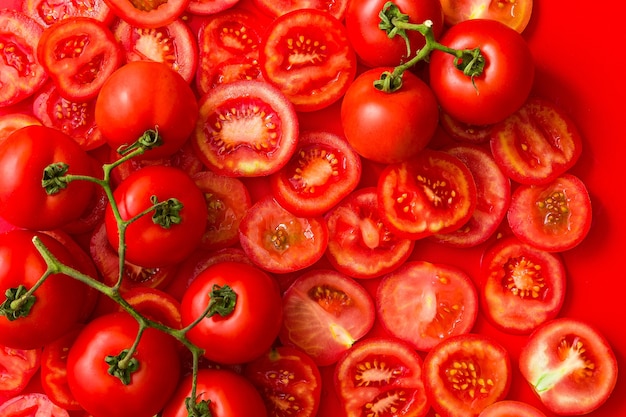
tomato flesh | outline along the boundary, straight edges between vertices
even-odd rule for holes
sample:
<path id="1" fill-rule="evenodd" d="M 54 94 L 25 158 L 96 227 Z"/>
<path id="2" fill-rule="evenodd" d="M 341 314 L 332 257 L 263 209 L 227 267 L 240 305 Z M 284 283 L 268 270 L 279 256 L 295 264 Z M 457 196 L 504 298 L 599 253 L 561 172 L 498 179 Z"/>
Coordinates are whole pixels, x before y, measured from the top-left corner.
<path id="1" fill-rule="evenodd" d="M 530 20 L 532 14 L 533 4 L 533 0 L 501 0 L 491 1 L 469 0 L 443 0 L 441 1 L 445 22 L 451 26 L 465 20 L 474 19 L 486 19 L 497 20 L 503 23 L 519 32 L 523 32 Z"/>

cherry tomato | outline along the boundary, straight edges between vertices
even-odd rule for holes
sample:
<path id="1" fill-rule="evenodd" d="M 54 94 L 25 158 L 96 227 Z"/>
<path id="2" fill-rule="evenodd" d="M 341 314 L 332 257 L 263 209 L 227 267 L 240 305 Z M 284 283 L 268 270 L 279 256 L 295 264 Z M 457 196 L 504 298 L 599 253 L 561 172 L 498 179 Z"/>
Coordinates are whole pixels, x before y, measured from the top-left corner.
<path id="1" fill-rule="evenodd" d="M 512 400 L 502 400 L 487 406 L 477 417 L 546 417 L 542 411 L 531 405 L 520 401 Z"/>
<path id="2" fill-rule="evenodd" d="M 107 25 L 112 22 L 115 17 L 105 0 L 91 0 L 88 2 L 67 2 L 40 0 L 23 0 L 22 5 L 24 13 L 35 20 L 44 27 L 50 26 L 63 19 L 82 16 L 83 17 L 90 17 L 103 22 Z"/>
<path id="3" fill-rule="evenodd" d="M 105 0 L 115 15 L 132 25 L 141 27 L 154 28 L 165 26 L 178 18 L 182 16 L 191 0 L 169 0 L 165 2 L 157 1 L 150 1 L 137 3 L 126 0 Z"/>
<path id="4" fill-rule="evenodd" d="M 0 388 L 0 404 L 21 393 L 26 387 L 33 376 L 39 369 L 42 355 L 41 348 L 29 349 L 17 349 L 0 345 L 0 380 L 3 384 Z"/>
<path id="5" fill-rule="evenodd" d="M 487 19 L 499 21 L 514 29 L 519 32 L 523 32 L 531 18 L 533 7 L 533 0 L 499 0 L 486 2 L 477 0 L 441 0 L 442 7 L 445 21 L 448 25 L 453 25 L 465 20 L 474 19 Z"/>
<path id="6" fill-rule="evenodd" d="M 67 411 L 51 402 L 49 398 L 45 394 L 37 393 L 26 393 L 28 394 L 19 395 L 7 401 L 0 405 L 0 414 L 4 417 L 21 417 L 25 415 L 35 415 L 45 417 L 70 417 Z"/>

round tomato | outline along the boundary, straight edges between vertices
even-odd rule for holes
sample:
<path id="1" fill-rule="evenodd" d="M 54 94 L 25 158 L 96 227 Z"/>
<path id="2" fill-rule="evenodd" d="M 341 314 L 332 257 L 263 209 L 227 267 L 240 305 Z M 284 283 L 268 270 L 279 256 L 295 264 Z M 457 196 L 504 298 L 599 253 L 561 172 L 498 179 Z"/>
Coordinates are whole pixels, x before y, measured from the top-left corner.
<path id="1" fill-rule="evenodd" d="M 308 354 L 319 366 L 334 364 L 343 353 L 349 350 L 355 342 L 365 336 L 373 326 L 375 317 L 374 303 L 366 289 L 353 279 L 334 270 L 319 269 L 310 271 L 298 277 L 284 293 L 283 300 L 284 317 L 280 338 L 284 344 L 298 347 Z"/>
<path id="2" fill-rule="evenodd" d="M 32 125 L 16 131 L 0 144 L 0 168 L 2 172 L 0 176 L 0 216 L 16 226 L 36 230 L 48 230 L 60 227 L 80 217 L 89 205 L 94 196 L 95 184 L 84 180 L 64 181 L 64 175 L 77 175 L 92 176 L 93 172 L 92 162 L 76 142 L 62 132 L 48 127 Z"/>
<path id="3" fill-rule="evenodd" d="M 523 32 L 531 18 L 533 7 L 533 0 L 500 0 L 487 2 L 483 2 L 478 0 L 441 0 L 441 5 L 443 10 L 445 22 L 449 25 L 454 25 L 462 21 L 472 19 L 486 19 L 499 21 L 514 29 L 519 32 Z"/>
<path id="4" fill-rule="evenodd" d="M 131 146 L 148 131 L 156 132 L 163 142 L 159 145 L 147 151 L 141 157 L 153 159 L 171 155 L 178 151 L 189 138 L 195 127 L 198 116 L 198 106 L 195 95 L 190 86 L 181 75 L 164 63 L 155 61 L 132 61 L 119 68 L 106 80 L 96 100 L 95 120 L 112 149 Z"/>
<path id="5" fill-rule="evenodd" d="M 205 197 L 191 178 L 182 170 L 172 167 L 156 165 L 146 167 L 134 172 L 115 189 L 113 196 L 122 221 L 126 222 L 133 219 L 125 228 L 125 244 L 124 253 L 128 261 L 142 267 L 153 268 L 161 267 L 177 263 L 183 260 L 197 248 L 205 231 L 207 220 L 207 209 Z M 112 206 L 108 205 L 105 214 L 106 231 L 109 242 L 114 248 L 119 249 L 121 231 Z M 157 203 L 158 207 L 151 210 Z"/>
<path id="6" fill-rule="evenodd" d="M 567 318 L 559 318 L 544 323 L 531 334 L 526 344 L 522 349 L 519 360 L 519 366 L 523 376 L 547 408 L 558 415 L 580 415 L 590 413 L 605 402 L 614 389 L 617 379 L 617 363 L 615 355 L 604 336 L 594 327 L 577 319 Z"/>
<path id="7" fill-rule="evenodd" d="M 155 28 L 165 26 L 183 15 L 190 1 L 190 0 L 147 1 L 136 2 L 125 0 L 105 0 L 106 4 L 110 7 L 114 14 L 131 25 L 148 28 Z"/>
<path id="8" fill-rule="evenodd" d="M 512 400 L 503 400 L 494 403 L 486 407 L 477 417 L 546 417 L 542 411 L 531 405 L 520 401 Z"/>
<path id="9" fill-rule="evenodd" d="M 89 413 L 95 417 L 151 417 L 161 410 L 176 388 L 179 380 L 181 367 L 176 342 L 171 336 L 152 328 L 145 328 L 129 363 L 125 368 L 122 362 L 135 342 L 139 328 L 137 321 L 126 313 L 111 313 L 90 321 L 78 335 L 69 352 L 67 360 L 67 376 L 70 389 L 78 403 Z"/>
<path id="10" fill-rule="evenodd" d="M 307 112 L 321 109 L 327 107 L 341 98 L 356 75 L 356 56 L 347 38 L 345 28 L 337 18 L 322 10 L 304 8 L 285 13 L 274 20 L 268 29 L 262 42 L 259 57 L 261 70 L 265 79 L 275 84 L 294 103 L 296 110 Z"/>
<path id="11" fill-rule="evenodd" d="M 21 417 L 25 415 L 38 415 L 54 417 L 70 417 L 69 413 L 64 409 L 54 404 L 45 394 L 37 393 L 26 393 L 28 394 L 19 395 L 7 401 L 0 405 L 0 414 L 4 417 Z"/>
<path id="12" fill-rule="evenodd" d="M 473 76 L 467 75 L 455 65 L 456 57 L 452 54 L 437 50 L 431 53 L 429 67 L 429 82 L 443 111 L 461 122 L 476 125 L 486 125 L 499 122 L 518 110 L 526 101 L 533 85 L 535 68 L 532 55 L 529 46 L 518 32 L 497 21 L 480 19 L 475 19 L 458 23 L 447 31 L 440 40 L 441 44 L 456 50 L 471 50 L 479 48 L 484 59 L 484 67 L 481 74 Z M 462 66 L 468 62 L 459 62 Z"/>
<path id="13" fill-rule="evenodd" d="M 380 79 L 384 71 L 393 71 L 393 68 L 375 68 L 367 71 L 358 76 L 345 93 L 341 107 L 341 121 L 345 136 L 354 149 L 363 157 L 380 163 L 395 163 L 411 158 L 427 145 L 433 136 L 438 125 L 439 108 L 434 94 L 422 80 L 411 72 L 405 71 L 402 75 L 402 85 L 399 90 L 391 92 L 384 91 L 374 86 L 374 82 Z"/>
<path id="14" fill-rule="evenodd" d="M 21 393 L 26 387 L 33 376 L 38 371 L 40 366 L 42 353 L 40 348 L 30 349 L 17 349 L 0 345 L 0 380 L 3 384 L 0 388 L 0 404 Z"/>
<path id="15" fill-rule="evenodd" d="M 278 335 L 282 320 L 282 311 L 281 298 L 276 281 L 263 271 L 248 264 L 232 262 L 221 262 L 208 267 L 193 280 L 187 289 L 181 302 L 181 309 L 183 326 L 187 326 L 204 315 L 203 319 L 187 332 L 188 339 L 198 346 L 204 349 L 204 356 L 210 360 L 224 364 L 240 364 L 254 359 L 262 355 L 271 347 Z"/>
<path id="16" fill-rule="evenodd" d="M 23 0 L 22 4 L 23 12 L 45 27 L 50 26 L 63 19 L 80 16 L 93 18 L 108 24 L 112 22 L 115 16 L 107 4 L 105 0 L 91 0 L 88 2 L 53 2 L 46 0 Z"/>
<path id="17" fill-rule="evenodd" d="M 200 116 L 192 143 L 205 165 L 215 172 L 229 176 L 263 176 L 277 171 L 287 163 L 295 151 L 298 137 L 298 119 L 292 104 L 276 87 L 261 81 L 240 81 L 218 85 L 199 100 Z"/>
<path id="18" fill-rule="evenodd" d="M 474 417 L 489 405 L 504 398 L 508 392 L 511 380 L 511 364 L 509 355 L 505 348 L 492 339 L 482 335 L 470 333 L 451 337 L 436 345 L 428 354 L 424 360 L 424 380 L 428 397 L 434 410 L 443 417 Z"/>

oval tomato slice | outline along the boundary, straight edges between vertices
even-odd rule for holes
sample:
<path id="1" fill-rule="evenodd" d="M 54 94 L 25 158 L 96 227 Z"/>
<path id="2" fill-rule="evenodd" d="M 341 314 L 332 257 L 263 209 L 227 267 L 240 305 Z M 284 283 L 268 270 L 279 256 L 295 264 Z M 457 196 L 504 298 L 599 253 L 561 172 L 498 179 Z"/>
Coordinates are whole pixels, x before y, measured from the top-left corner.
<path id="1" fill-rule="evenodd" d="M 453 266 L 419 261 L 413 261 L 406 263 L 395 271 L 383 277 L 378 287 L 376 301 L 378 316 L 385 329 L 392 335 L 407 342 L 419 351 L 428 351 L 442 341 L 452 336 L 467 333 L 473 328 L 478 312 L 478 292 L 469 276 L 461 270 Z"/>
<path id="2" fill-rule="evenodd" d="M 283 324 L 279 336 L 283 344 L 298 347 L 308 354 L 319 367 L 335 363 L 343 353 L 349 350 L 355 342 L 365 336 L 372 327 L 375 319 L 374 303 L 366 289 L 353 279 L 336 271 L 321 269 L 307 272 L 294 281 L 283 295 Z"/>
<path id="3" fill-rule="evenodd" d="M 240 0 L 191 0 L 187 7 L 187 11 L 193 14 L 202 15 L 210 15 L 215 14 L 230 8 L 236 5 Z"/>
<path id="4" fill-rule="evenodd" d="M 418 239 L 438 233 L 446 233 L 456 230 L 469 220 L 476 205 L 476 185 L 470 171 L 461 160 L 450 154 L 440 151 L 424 149 L 413 158 L 403 162 L 389 165 L 381 174 L 378 186 L 378 197 L 383 220 L 391 230 L 400 236 L 414 239 Z"/>
<path id="5" fill-rule="evenodd" d="M 519 32 L 523 31 L 529 23 L 532 14 L 533 4 L 533 0 L 501 0 L 493 1 L 471 0 L 441 0 L 442 7 L 445 21 L 448 25 L 453 25 L 462 21 L 470 19 L 487 19 L 499 21 L 514 29 Z"/>
<path id="6" fill-rule="evenodd" d="M 284 94 L 292 101 L 298 111 L 314 111 L 324 108 L 337 101 L 345 92 L 356 75 L 356 55 L 348 40 L 345 28 L 341 22 L 326 12 L 314 9 L 299 9 L 282 15 L 273 21 L 262 42 L 259 56 L 261 69 L 265 78 L 279 87 Z"/>
<path id="7" fill-rule="evenodd" d="M 315 9 L 324 11 L 341 21 L 346 13 L 348 2 L 347 0 L 316 0 L 312 1 L 308 0 L 253 0 L 254 4 L 262 10 L 274 17 L 277 17 L 292 11 L 302 9 Z"/>
<path id="8" fill-rule="evenodd" d="M 334 379 L 336 388 L 345 411 L 343 415 L 350 416 L 385 416 L 422 417 L 428 412 L 429 407 L 422 378 L 422 359 L 412 347 L 400 340 L 388 338 L 369 338 L 358 343 L 343 356 L 337 364 Z M 372 414 L 372 410 L 376 410 L 376 414 Z"/>
<path id="9" fill-rule="evenodd" d="M 424 378 L 427 394 L 433 408 L 443 417 L 474 417 L 489 405 L 504 398 L 507 394 L 510 386 L 512 369 L 509 355 L 505 348 L 494 340 L 482 335 L 469 333 L 448 338 L 433 348 L 424 359 Z"/>
<path id="10" fill-rule="evenodd" d="M 400 238 L 392 233 L 385 225 L 380 216 L 377 193 L 375 187 L 367 187 L 356 190 L 336 206 L 325 216 L 329 232 L 329 240 L 326 255 L 331 264 L 338 270 L 350 276 L 357 278 L 372 278 L 380 276 L 392 271 L 400 266 L 411 254 L 415 244 L 411 239 Z"/>
<path id="11" fill-rule="evenodd" d="M 298 134 L 298 119 L 292 104 L 276 87 L 261 81 L 241 81 L 219 85 L 201 98 L 199 102 L 199 119 L 192 142 L 201 160 L 213 171 L 226 176 L 259 176 L 268 175 L 279 170 L 289 161 L 296 149 Z"/>
<path id="12" fill-rule="evenodd" d="M 68 18 L 81 16 L 93 18 L 103 22 L 108 25 L 112 22 L 115 17 L 113 13 L 104 0 L 76 1 L 60 1 L 38 0 L 24 0 L 22 3 L 22 10 L 29 16 L 45 27 L 50 26 L 59 21 Z"/>
<path id="13" fill-rule="evenodd" d="M 495 326 L 508 333 L 529 333 L 542 323 L 555 317 L 559 312 L 564 301 L 566 284 L 566 272 L 562 260 L 558 255 L 537 249 L 530 245 L 522 243 L 516 238 L 512 236 L 500 240 L 486 250 L 481 261 L 481 302 L 484 314 Z"/>
<path id="14" fill-rule="evenodd" d="M 41 349 L 31 349 L 27 350 L 10 348 L 10 347 L 0 345 L 0 380 L 3 384 L 0 388 L 0 404 L 5 401 L 19 394 L 24 390 L 35 373 L 39 370 L 41 359 Z"/>
<path id="15" fill-rule="evenodd" d="M 454 118 L 445 112 L 440 110 L 439 122 L 443 130 L 454 139 L 460 142 L 475 144 L 480 144 L 488 142 L 491 137 L 491 132 L 493 128 L 493 125 L 474 125 L 462 122 Z"/>
<path id="16" fill-rule="evenodd" d="M 501 400 L 485 408 L 477 417 L 547 417 L 542 411 L 531 405 L 520 401 L 512 400 Z"/>
<path id="17" fill-rule="evenodd" d="M 520 354 L 519 365 L 522 374 L 547 408 L 558 415 L 580 415 L 588 413 L 596 409 L 605 402 L 614 389 L 617 378 L 617 364 L 615 354 L 602 334 L 592 326 L 579 320 L 570 318 L 559 318 L 545 323 L 532 333 Z"/>
<path id="18" fill-rule="evenodd" d="M 571 174 L 565 174 L 548 184 L 544 185 L 522 185 L 513 192 L 508 213 L 508 222 L 513 233 L 522 241 L 543 250 L 554 252 L 564 251 L 572 248 L 579 244 L 586 236 L 590 230 L 592 217 L 592 208 L 589 194 L 585 185 L 579 178 Z"/>

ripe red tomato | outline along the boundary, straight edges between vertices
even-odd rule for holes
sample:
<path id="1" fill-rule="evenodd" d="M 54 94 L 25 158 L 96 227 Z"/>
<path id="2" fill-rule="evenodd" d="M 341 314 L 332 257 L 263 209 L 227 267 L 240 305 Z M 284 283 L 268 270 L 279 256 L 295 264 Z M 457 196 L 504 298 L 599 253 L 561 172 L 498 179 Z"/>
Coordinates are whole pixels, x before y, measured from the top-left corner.
<path id="1" fill-rule="evenodd" d="M 519 32 L 523 32 L 531 18 L 533 7 L 533 0 L 517 0 L 497 1 L 486 3 L 475 0 L 441 0 L 441 5 L 443 10 L 445 22 L 449 25 L 454 25 L 462 21 L 472 19 L 486 19 L 499 21 L 514 29 Z"/>
<path id="2" fill-rule="evenodd" d="M 487 406 L 477 417 L 546 417 L 546 415 L 539 409 L 529 404 L 520 401 L 512 400 L 502 400 Z"/>
<path id="3" fill-rule="evenodd" d="M 67 411 L 51 402 L 49 398 L 45 394 L 37 393 L 26 393 L 28 394 L 19 395 L 11 399 L 0 405 L 0 414 L 4 417 L 21 417 L 25 415 L 35 415 L 45 417 L 71 417 Z"/>
<path id="4" fill-rule="evenodd" d="M 188 83 L 165 63 L 154 61 L 136 61 L 125 64 L 108 77 L 98 95 L 95 110 L 95 120 L 112 149 L 116 149 L 133 144 L 148 130 L 155 130 L 163 141 L 161 145 L 144 153 L 142 158 L 154 159 L 175 154 L 188 139 L 195 127 L 198 116 L 198 106 L 195 95 Z"/>
<path id="5" fill-rule="evenodd" d="M 522 349 L 519 360 L 519 366 L 523 376 L 547 408 L 558 415 L 580 415 L 590 413 L 605 402 L 614 389 L 617 379 L 617 364 L 615 354 L 602 334 L 595 327 L 579 320 L 570 318 L 559 318 L 544 323 L 531 334 L 526 344 Z"/>
<path id="6" fill-rule="evenodd" d="M 215 309 L 195 326 L 187 332 L 188 339 L 201 348 L 205 349 L 204 356 L 210 360 L 223 364 L 239 364 L 253 360 L 265 353 L 277 338 L 282 320 L 282 310 L 281 298 L 276 281 L 263 271 L 248 264 L 232 262 L 221 262 L 208 267 L 193 280 L 187 289 L 181 302 L 181 310 L 183 326 L 187 326 L 205 313 L 209 303 L 217 303 Z M 220 295 L 229 288 L 236 294 L 235 305 L 231 312 L 227 312 L 223 315 L 219 311 L 219 296 L 224 297 L 227 305 L 233 294 Z M 219 289 L 221 293 L 211 294 Z"/>
<path id="7" fill-rule="evenodd" d="M 3 384 L 0 388 L 0 404 L 21 393 L 26 387 L 33 376 L 39 369 L 42 355 L 41 348 L 29 349 L 17 349 L 0 345 L 0 380 Z"/>
<path id="8" fill-rule="evenodd" d="M 517 111 L 526 101 L 533 86 L 535 67 L 529 46 L 519 33 L 504 24 L 493 20 L 475 19 L 461 22 L 449 29 L 440 40 L 443 45 L 458 50 L 479 48 L 485 60 L 484 70 L 479 76 L 470 77 L 455 67 L 455 57 L 448 53 L 436 50 L 430 55 L 429 72 L 429 83 L 435 94 L 442 109 L 452 117 L 462 122 L 475 125 L 486 125 L 499 122 Z"/>
<path id="9" fill-rule="evenodd" d="M 155 1 L 157 2 L 146 2 L 136 3 L 125 0 L 104 0 L 111 9 L 115 15 L 132 25 L 148 28 L 156 28 L 165 26 L 182 16 L 191 0 L 169 0 L 165 2 Z"/>
<path id="10" fill-rule="evenodd" d="M 398 91 L 392 92 L 381 91 L 374 86 L 374 81 L 380 79 L 384 71 L 392 71 L 392 68 L 375 68 L 362 73 L 347 89 L 341 105 L 341 121 L 345 136 L 354 149 L 363 157 L 380 163 L 395 163 L 411 158 L 427 145 L 433 136 L 437 127 L 439 111 L 437 102 L 431 89 L 416 75 L 406 70 L 402 76 L 402 86 Z"/>
<path id="11" fill-rule="evenodd" d="M 31 125 L 40 125 L 42 124 L 40 120 L 32 115 L 24 113 L 7 113 L 9 114 L 0 115 L 0 143 L 6 139 L 10 134 L 19 129 Z"/>
<path id="12" fill-rule="evenodd" d="M 206 228 L 207 218 L 207 209 L 205 197 L 191 178 L 184 172 L 178 168 L 157 165 L 146 167 L 134 172 L 114 190 L 114 197 L 122 220 L 127 221 L 150 209 L 156 203 L 166 203 L 161 209 L 154 209 L 129 224 L 125 231 L 126 244 L 125 255 L 129 262 L 147 268 L 156 268 L 174 264 L 182 261 L 198 247 Z M 118 225 L 111 204 L 105 210 L 105 222 L 108 241 L 116 250 L 119 246 L 119 238 Z M 171 198 L 177 200 L 183 207 L 177 207 L 173 204 L 167 203 Z"/>

